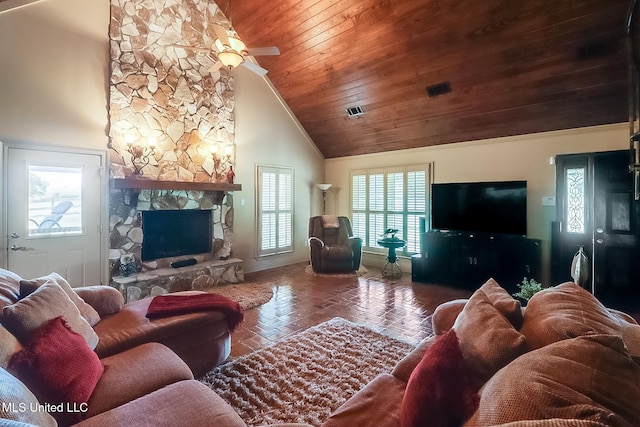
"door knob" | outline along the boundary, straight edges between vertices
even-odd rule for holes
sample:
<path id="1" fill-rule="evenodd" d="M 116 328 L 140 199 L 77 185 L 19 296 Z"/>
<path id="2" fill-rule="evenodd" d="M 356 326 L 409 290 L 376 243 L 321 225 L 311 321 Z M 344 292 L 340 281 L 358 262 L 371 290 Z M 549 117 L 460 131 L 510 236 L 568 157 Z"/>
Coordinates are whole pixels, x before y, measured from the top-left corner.
<path id="1" fill-rule="evenodd" d="M 600 234 L 604 233 L 604 229 L 599 227 L 600 228 L 596 228 L 596 233 Z"/>
<path id="2" fill-rule="evenodd" d="M 21 236 L 17 233 L 13 232 L 14 233 L 11 233 L 10 237 L 14 239 L 18 238 Z"/>
<path id="3" fill-rule="evenodd" d="M 25 251 L 34 250 L 33 248 L 29 248 L 22 246 L 11 245 L 10 249 L 14 251 Z"/>
<path id="4" fill-rule="evenodd" d="M 597 238 L 596 243 L 601 244 L 605 241 L 602 239 L 598 239 Z"/>

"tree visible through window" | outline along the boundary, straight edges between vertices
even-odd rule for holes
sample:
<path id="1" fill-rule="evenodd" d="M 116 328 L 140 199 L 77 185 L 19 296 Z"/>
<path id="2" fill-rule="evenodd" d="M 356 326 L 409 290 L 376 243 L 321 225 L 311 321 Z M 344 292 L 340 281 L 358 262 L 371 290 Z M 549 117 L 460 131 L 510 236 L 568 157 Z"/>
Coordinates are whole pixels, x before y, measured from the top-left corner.
<path id="1" fill-rule="evenodd" d="M 258 166 L 257 170 L 258 190 L 257 196 L 258 216 L 258 255 L 266 255 L 292 251 L 293 247 L 293 168 Z"/>
<path id="2" fill-rule="evenodd" d="M 374 249 L 383 249 L 376 243 L 386 229 L 390 228 L 399 230 L 397 236 L 407 241 L 406 253 L 416 253 L 420 251 L 420 219 L 427 217 L 427 199 L 430 177 L 429 164 L 378 169 L 372 169 L 352 171 L 351 177 L 352 185 L 351 191 L 352 203 L 352 222 L 354 235 L 361 237 L 365 248 Z"/>

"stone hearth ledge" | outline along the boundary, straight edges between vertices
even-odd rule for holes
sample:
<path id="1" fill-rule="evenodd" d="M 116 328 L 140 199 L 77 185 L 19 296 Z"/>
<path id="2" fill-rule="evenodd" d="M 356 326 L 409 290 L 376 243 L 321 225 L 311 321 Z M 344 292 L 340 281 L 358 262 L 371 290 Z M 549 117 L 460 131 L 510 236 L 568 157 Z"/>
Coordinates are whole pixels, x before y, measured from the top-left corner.
<path id="1" fill-rule="evenodd" d="M 231 258 L 227 260 L 213 260 L 203 261 L 191 266 L 176 268 L 162 268 L 150 271 L 133 274 L 129 276 L 113 276 L 110 284 L 122 293 L 127 303 L 148 297 L 186 290 L 208 290 L 217 286 L 244 281 L 244 274 L 242 266 L 242 260 L 237 258 Z"/>

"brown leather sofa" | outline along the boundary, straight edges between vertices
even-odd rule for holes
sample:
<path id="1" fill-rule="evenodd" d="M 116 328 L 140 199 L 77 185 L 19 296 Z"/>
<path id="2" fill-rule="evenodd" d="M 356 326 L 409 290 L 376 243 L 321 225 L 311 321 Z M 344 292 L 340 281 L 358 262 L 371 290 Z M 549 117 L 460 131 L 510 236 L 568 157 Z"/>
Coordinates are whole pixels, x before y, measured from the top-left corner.
<path id="1" fill-rule="evenodd" d="M 100 317 L 93 328 L 99 339 L 95 350 L 105 368 L 88 401 L 82 408 L 80 426 L 246 426 L 234 410 L 209 388 L 194 379 L 225 359 L 230 351 L 230 334 L 223 313 L 215 311 L 177 315 L 150 320 L 145 317 L 150 298 L 123 305 L 123 299 L 114 288 L 104 287 L 77 288 L 76 294 L 84 297 Z M 57 421 L 48 410 L 44 410 L 32 391 L 9 370 L 9 360 L 24 347 L 8 329 L 9 323 L 4 311 L 21 300 L 19 275 L 0 269 L 0 306 L 3 310 L 0 327 L 0 425 L 17 426 L 29 425 L 44 426 L 67 425 L 64 421 Z"/>
<path id="2" fill-rule="evenodd" d="M 399 427 L 409 393 L 420 392 L 420 386 L 431 391 L 432 400 L 419 399 L 419 409 L 431 417 L 428 422 L 401 424 L 405 427 L 416 425 L 446 425 L 520 427 L 583 427 L 640 426 L 640 327 L 630 315 L 604 307 L 592 294 L 572 283 L 565 283 L 537 293 L 524 308 L 493 280 L 488 280 L 470 299 L 451 301 L 438 307 L 431 319 L 435 335 L 427 339 L 396 365 L 392 372 L 381 374 L 341 406 L 323 423 L 321 427 Z M 456 332 L 466 372 L 439 377 L 434 366 L 428 381 L 411 385 L 413 372 L 430 356 L 438 357 L 431 350 L 450 329 Z M 466 377 L 477 394 L 478 403 L 466 421 L 443 422 L 443 417 L 456 414 L 446 413 L 456 409 L 447 396 L 450 384 Z"/>
<path id="3" fill-rule="evenodd" d="M 313 271 L 317 273 L 351 272 L 359 269 L 362 255 L 362 239 L 353 235 L 351 223 L 348 217 L 323 215 L 311 217 L 309 221 L 309 232 L 310 260 Z"/>

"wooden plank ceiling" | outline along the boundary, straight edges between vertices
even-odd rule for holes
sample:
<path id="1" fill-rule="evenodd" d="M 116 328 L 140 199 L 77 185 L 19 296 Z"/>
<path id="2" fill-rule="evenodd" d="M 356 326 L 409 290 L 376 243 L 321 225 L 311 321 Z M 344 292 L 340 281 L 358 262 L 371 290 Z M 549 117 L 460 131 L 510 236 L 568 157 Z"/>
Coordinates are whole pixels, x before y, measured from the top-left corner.
<path id="1" fill-rule="evenodd" d="M 627 72 L 625 22 L 630 0 L 229 0 L 220 0 L 219 5 L 248 47 L 279 46 L 281 56 L 257 58 L 259 64 L 269 70 L 268 77 L 325 157 L 330 158 L 596 125 L 627 121 Z M 445 82 L 449 82 L 450 93 L 429 98 L 426 87 Z M 362 106 L 365 115 L 348 117 L 346 108 Z"/>

